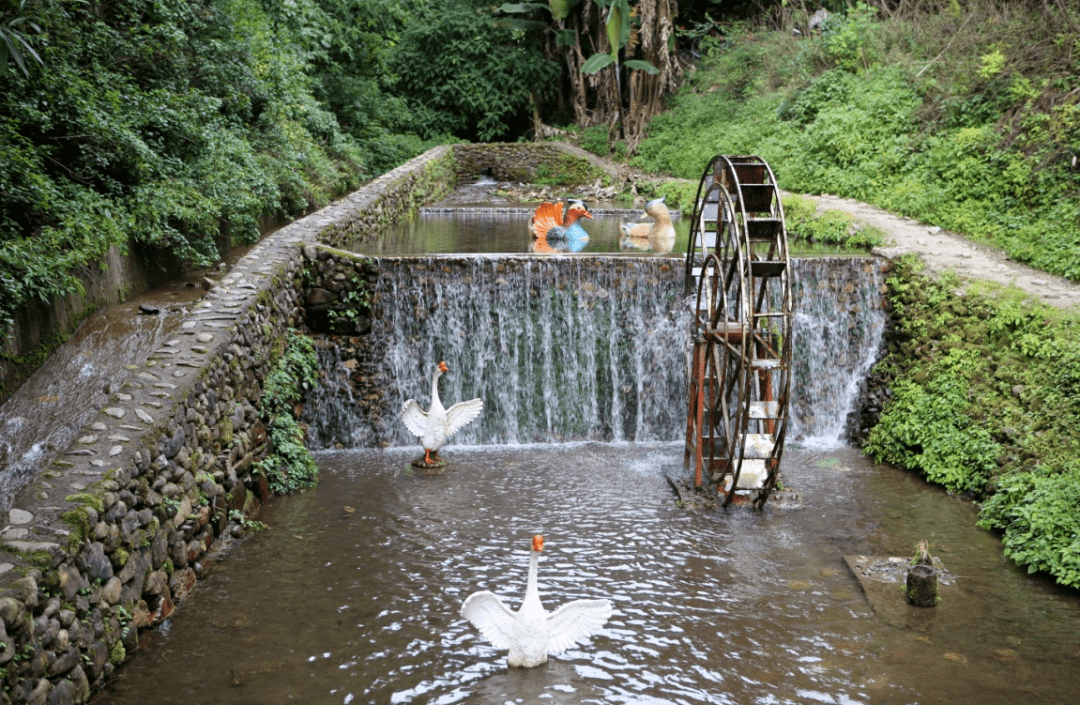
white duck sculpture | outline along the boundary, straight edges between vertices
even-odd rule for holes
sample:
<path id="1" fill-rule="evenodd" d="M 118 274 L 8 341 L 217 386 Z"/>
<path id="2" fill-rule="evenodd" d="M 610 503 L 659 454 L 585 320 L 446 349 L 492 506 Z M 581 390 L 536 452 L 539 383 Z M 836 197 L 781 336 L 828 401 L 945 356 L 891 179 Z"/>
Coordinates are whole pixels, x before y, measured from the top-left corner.
<path id="1" fill-rule="evenodd" d="M 424 463 L 429 466 L 439 463 L 438 452 L 448 438 L 477 417 L 482 412 L 483 404 L 479 398 L 457 403 L 446 409 L 442 406 L 438 391 L 438 381 L 442 374 L 449 370 L 445 361 L 440 361 L 432 377 L 431 405 L 429 410 L 425 412 L 413 398 L 408 400 L 402 405 L 401 417 L 409 431 L 420 438 L 425 452 Z"/>
<path id="2" fill-rule="evenodd" d="M 651 217 L 653 222 L 624 223 L 620 226 L 621 238 L 620 243 L 621 249 L 654 250 L 660 252 L 670 252 L 674 247 L 676 234 L 669 211 L 665 203 L 666 196 L 647 202 L 640 220 Z"/>
<path id="3" fill-rule="evenodd" d="M 537 574 L 539 555 L 544 546 L 544 538 L 540 534 L 533 536 L 526 594 L 517 612 L 511 611 L 500 598 L 490 591 L 481 591 L 471 594 L 463 604 L 460 614 L 475 626 L 488 641 L 498 649 L 508 649 L 507 662 L 510 667 L 535 667 L 547 662 L 548 654 L 562 651 L 596 633 L 606 623 L 612 612 L 612 603 L 606 599 L 578 600 L 567 603 L 549 614 L 541 605 L 537 584 Z"/>

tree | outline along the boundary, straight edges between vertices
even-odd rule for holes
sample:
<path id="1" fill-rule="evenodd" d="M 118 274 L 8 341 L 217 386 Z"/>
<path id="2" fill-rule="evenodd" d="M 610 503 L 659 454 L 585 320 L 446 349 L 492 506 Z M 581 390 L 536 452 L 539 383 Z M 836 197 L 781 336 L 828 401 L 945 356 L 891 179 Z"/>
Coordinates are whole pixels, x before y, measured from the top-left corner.
<path id="1" fill-rule="evenodd" d="M 677 0 L 590 0 L 549 0 L 545 3 L 508 3 L 499 8 L 499 24 L 525 31 L 539 31 L 543 34 L 545 53 L 563 64 L 565 72 L 558 96 L 558 109 L 572 108 L 575 123 L 581 127 L 607 125 L 611 134 L 626 140 L 630 152 L 637 146 L 650 119 L 662 109 L 664 96 L 673 91 L 681 74 L 681 68 L 675 58 L 674 19 L 678 11 Z M 542 132 L 539 108 L 535 127 Z"/>
<path id="2" fill-rule="evenodd" d="M 425 139 L 438 139 L 452 136 L 461 139 L 487 141 L 513 138 L 526 131 L 531 97 L 547 95 L 558 73 L 557 65 L 546 58 L 539 44 L 539 35 L 495 25 L 488 10 L 477 8 L 475 0 L 456 0 L 431 9 L 411 22 L 391 54 L 390 65 L 395 74 L 394 91 L 406 99 Z"/>

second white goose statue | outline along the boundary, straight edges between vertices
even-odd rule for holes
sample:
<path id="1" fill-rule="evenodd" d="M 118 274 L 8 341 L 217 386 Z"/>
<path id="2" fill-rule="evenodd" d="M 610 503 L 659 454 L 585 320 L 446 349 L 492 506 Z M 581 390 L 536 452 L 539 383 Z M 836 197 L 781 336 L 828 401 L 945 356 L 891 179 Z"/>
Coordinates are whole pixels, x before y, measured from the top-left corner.
<path id="1" fill-rule="evenodd" d="M 540 534 L 533 536 L 526 594 L 517 612 L 511 611 L 500 598 L 490 591 L 475 592 L 466 599 L 461 609 L 461 616 L 473 624 L 489 642 L 498 649 L 508 649 L 507 664 L 513 667 L 535 667 L 547 662 L 548 654 L 565 650 L 599 631 L 607 621 L 612 612 L 612 603 L 606 599 L 578 600 L 566 603 L 550 614 L 542 607 L 537 586 L 538 559 L 544 545 L 544 538 Z"/>
<path id="2" fill-rule="evenodd" d="M 449 437 L 476 418 L 482 412 L 483 402 L 478 398 L 453 404 L 449 409 L 445 409 L 440 400 L 438 390 L 438 381 L 441 375 L 449 370 L 445 361 L 440 361 L 432 378 L 431 405 L 429 410 L 425 412 L 413 398 L 408 400 L 402 405 L 401 417 L 409 431 L 420 438 L 425 452 L 424 463 L 429 466 L 437 465 L 440 460 L 437 455 L 439 450 Z"/>

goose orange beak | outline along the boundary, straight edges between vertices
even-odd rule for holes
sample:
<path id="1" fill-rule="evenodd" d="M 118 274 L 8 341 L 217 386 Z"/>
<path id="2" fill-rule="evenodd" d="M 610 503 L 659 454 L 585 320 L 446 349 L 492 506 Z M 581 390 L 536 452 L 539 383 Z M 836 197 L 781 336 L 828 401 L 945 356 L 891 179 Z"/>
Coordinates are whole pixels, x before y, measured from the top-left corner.
<path id="1" fill-rule="evenodd" d="M 448 367 L 445 361 L 440 361 L 439 365 L 438 366 L 439 370 L 444 373 L 448 371 Z"/>
<path id="2" fill-rule="evenodd" d="M 532 550 L 538 552 L 542 552 L 544 545 L 544 538 L 538 534 L 533 536 L 532 543 Z"/>

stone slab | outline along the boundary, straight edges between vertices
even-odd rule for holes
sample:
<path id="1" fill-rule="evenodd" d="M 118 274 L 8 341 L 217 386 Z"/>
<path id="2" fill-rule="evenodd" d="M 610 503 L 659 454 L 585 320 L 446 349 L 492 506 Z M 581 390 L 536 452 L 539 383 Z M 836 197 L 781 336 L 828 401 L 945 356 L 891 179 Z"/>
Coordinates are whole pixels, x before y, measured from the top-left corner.
<path id="1" fill-rule="evenodd" d="M 938 576 L 938 582 L 941 589 L 941 604 L 934 608 L 925 608 L 915 607 L 909 604 L 904 594 L 907 572 L 911 561 L 910 557 L 880 557 L 860 555 L 845 555 L 844 559 L 849 568 L 860 584 L 874 612 L 888 621 L 906 622 L 910 617 L 947 606 L 950 595 L 955 596 L 956 577 L 948 571 L 937 556 L 932 558 L 933 564 Z"/>

